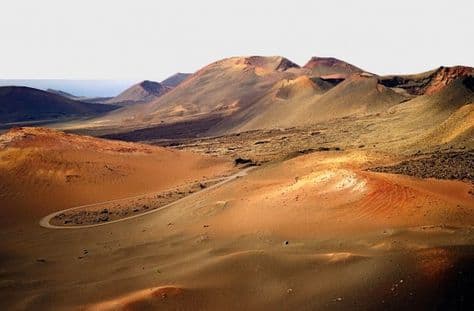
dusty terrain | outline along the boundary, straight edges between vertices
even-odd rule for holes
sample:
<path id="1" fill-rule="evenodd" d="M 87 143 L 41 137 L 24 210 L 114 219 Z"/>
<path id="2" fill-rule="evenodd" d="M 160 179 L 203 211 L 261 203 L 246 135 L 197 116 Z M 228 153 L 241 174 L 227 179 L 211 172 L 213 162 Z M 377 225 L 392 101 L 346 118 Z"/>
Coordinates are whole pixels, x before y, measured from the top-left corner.
<path id="1" fill-rule="evenodd" d="M 474 203 L 471 183 L 418 178 L 365 171 L 369 167 L 393 163 L 393 157 L 382 153 L 356 150 L 346 151 L 315 152 L 287 160 L 268 163 L 240 178 L 205 193 L 200 192 L 172 207 L 129 220 L 93 228 L 58 230 L 30 226 L 2 230 L 2 304 L 8 309 L 49 309 L 53 304 L 57 310 L 235 309 L 328 309 L 332 310 L 427 309 L 467 309 L 472 307 L 472 276 Z"/>
<path id="2" fill-rule="evenodd" d="M 220 181 L 221 179 L 205 181 L 179 186 L 175 189 L 142 195 L 137 197 L 114 200 L 101 203 L 76 207 L 71 210 L 66 210 L 55 215 L 48 223 L 57 226 L 75 226 L 101 224 L 126 218 L 155 210 L 166 206 L 191 194 L 204 189 Z"/>
<path id="3" fill-rule="evenodd" d="M 52 212 L 75 206 L 157 192 L 167 191 L 176 187 L 187 188 L 192 184 L 225 175 L 233 170 L 233 163 L 227 160 L 207 157 L 186 152 L 174 151 L 147 145 L 110 141 L 90 137 L 73 135 L 46 129 L 30 128 L 18 128 L 0 136 L 0 187 L 1 191 L 0 202 L 2 216 L 1 223 L 17 223 L 22 219 L 36 223 L 39 217 Z"/>

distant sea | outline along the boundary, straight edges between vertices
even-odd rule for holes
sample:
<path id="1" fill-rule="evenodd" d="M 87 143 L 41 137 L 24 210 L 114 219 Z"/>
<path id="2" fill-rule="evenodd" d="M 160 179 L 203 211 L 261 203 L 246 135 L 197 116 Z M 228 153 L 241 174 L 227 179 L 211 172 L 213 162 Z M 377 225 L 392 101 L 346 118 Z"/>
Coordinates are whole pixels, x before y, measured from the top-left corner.
<path id="1" fill-rule="evenodd" d="M 117 95 L 124 90 L 134 84 L 140 81 L 126 80 L 80 80 L 58 79 L 0 79 L 0 86 L 25 86 L 43 90 L 52 89 L 63 91 L 76 96 L 85 97 L 112 97 Z"/>

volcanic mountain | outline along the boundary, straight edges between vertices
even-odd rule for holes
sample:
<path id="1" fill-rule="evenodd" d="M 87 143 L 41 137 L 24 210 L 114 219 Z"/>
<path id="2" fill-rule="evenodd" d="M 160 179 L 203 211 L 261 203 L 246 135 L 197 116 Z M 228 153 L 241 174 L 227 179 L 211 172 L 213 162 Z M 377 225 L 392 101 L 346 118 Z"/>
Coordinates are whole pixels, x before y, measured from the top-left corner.
<path id="1" fill-rule="evenodd" d="M 433 109 L 444 110 L 440 105 L 450 102 L 453 107 L 459 107 L 471 103 L 472 85 L 472 67 L 444 67 L 424 73 L 413 75 L 379 76 L 365 71 L 353 65 L 334 58 L 313 57 L 305 66 L 301 67 L 287 59 L 279 56 L 269 57 L 251 56 L 227 58 L 208 65 L 189 77 L 175 88 L 157 99 L 143 105 L 133 106 L 108 114 L 105 118 L 97 120 L 103 128 L 114 128 L 118 125 L 126 124 L 130 129 L 141 129 L 149 127 L 187 123 L 181 133 L 193 133 L 197 131 L 203 135 L 219 135 L 249 130 L 281 128 L 309 125 L 341 118 L 391 114 L 395 123 L 404 120 L 418 119 L 419 115 L 429 115 Z M 398 119 L 390 113 L 403 111 L 413 113 L 408 119 Z M 431 126 L 435 126 L 433 119 L 423 121 L 425 134 Z M 455 111 L 449 110 L 448 114 L 442 114 L 438 121 L 443 122 Z M 449 99 L 438 100 L 440 92 Z M 409 131 L 411 128 L 404 128 L 399 131 Z M 416 127 L 415 123 L 409 124 Z"/>
<path id="2" fill-rule="evenodd" d="M 40 120 L 56 119 L 64 117 L 72 117 L 89 116 L 113 110 L 117 108 L 115 106 L 87 103 L 70 99 L 56 94 L 32 88 L 26 87 L 6 86 L 8 87 L 0 87 L 0 122 L 6 123 L 11 122 L 16 122 Z"/>
<path id="3" fill-rule="evenodd" d="M 162 81 L 161 82 L 162 85 L 169 88 L 174 88 L 177 86 L 190 76 L 192 75 L 188 73 L 177 73 L 173 75 Z"/>
<path id="4" fill-rule="evenodd" d="M 274 84 L 284 79 L 294 79 L 300 74 L 299 66 L 282 57 L 266 57 L 254 56 L 252 57 L 236 57 L 220 60 L 205 67 L 189 77 L 175 88 L 154 101 L 144 105 L 129 107 L 116 114 L 112 114 L 108 118 L 111 123 L 123 121 L 148 124 L 174 121 L 190 118 L 197 118 L 207 115 L 227 115 L 250 106 L 272 89 Z"/>
<path id="5" fill-rule="evenodd" d="M 357 73 L 362 73 L 363 70 L 353 65 L 333 57 L 313 57 L 302 67 L 309 70 L 312 76 L 319 76 L 317 77 L 326 76 L 333 76 L 346 77 L 352 74 Z"/>
<path id="6" fill-rule="evenodd" d="M 106 101 L 106 103 L 113 104 L 127 105 L 128 104 L 144 103 L 152 101 L 156 99 L 164 94 L 169 91 L 169 88 L 157 82 L 146 80 L 132 86 L 121 93 L 117 96 L 113 98 Z"/>
<path id="7" fill-rule="evenodd" d="M 378 83 L 376 78 L 354 75 L 335 86 L 329 84 L 324 87 L 319 87 L 306 76 L 301 76 L 291 81 L 283 88 L 277 88 L 274 93 L 261 99 L 255 104 L 245 110 L 240 111 L 226 118 L 212 129 L 217 133 L 235 132 L 251 130 L 262 128 L 287 128 L 296 125 L 308 125 L 332 119 L 350 116 L 362 116 L 382 112 L 404 101 L 408 98 Z M 282 97 L 281 93 L 291 96 Z"/>
<path id="8" fill-rule="evenodd" d="M 433 94 L 442 89 L 453 81 L 459 78 L 474 77 L 474 68 L 463 66 L 456 66 L 454 67 L 440 67 L 434 70 L 414 75 L 405 75 L 385 76 L 380 78 L 380 83 L 386 86 L 401 89 L 411 94 L 418 95 L 428 95 Z"/>
<path id="9" fill-rule="evenodd" d="M 68 98 L 76 100 L 79 100 L 81 97 L 74 95 L 64 91 L 53 89 L 47 88 L 49 89 L 46 89 L 47 92 L 62 96 Z"/>

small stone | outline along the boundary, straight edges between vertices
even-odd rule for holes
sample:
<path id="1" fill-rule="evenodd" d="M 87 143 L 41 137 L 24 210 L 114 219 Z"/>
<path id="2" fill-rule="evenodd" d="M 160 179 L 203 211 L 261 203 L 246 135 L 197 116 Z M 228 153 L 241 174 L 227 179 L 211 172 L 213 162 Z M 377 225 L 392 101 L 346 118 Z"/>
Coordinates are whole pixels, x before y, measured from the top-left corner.
<path id="1" fill-rule="evenodd" d="M 335 300 L 335 301 L 340 302 L 344 299 L 341 297 L 337 297 Z"/>

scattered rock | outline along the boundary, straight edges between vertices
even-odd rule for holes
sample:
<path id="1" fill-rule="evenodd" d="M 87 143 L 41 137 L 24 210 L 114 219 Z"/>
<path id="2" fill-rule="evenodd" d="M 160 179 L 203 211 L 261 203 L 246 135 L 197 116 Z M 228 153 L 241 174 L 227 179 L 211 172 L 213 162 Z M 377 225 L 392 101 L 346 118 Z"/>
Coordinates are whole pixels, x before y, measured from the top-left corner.
<path id="1" fill-rule="evenodd" d="M 474 150 L 468 151 L 435 152 L 428 155 L 424 155 L 415 159 L 406 160 L 392 166 L 387 166 L 371 168 L 368 170 L 377 172 L 401 174 L 423 178 L 455 179 L 460 180 L 466 180 L 474 182 Z"/>
<path id="2" fill-rule="evenodd" d="M 248 159 L 239 157 L 234 160 L 235 165 L 246 164 L 253 164 L 253 161 L 250 159 Z"/>

